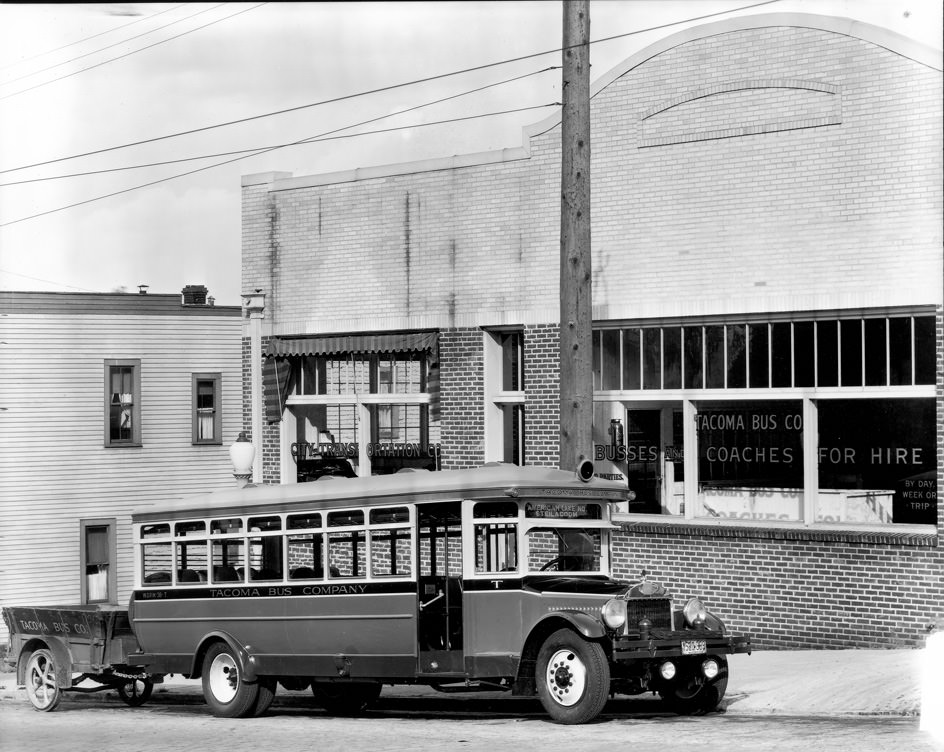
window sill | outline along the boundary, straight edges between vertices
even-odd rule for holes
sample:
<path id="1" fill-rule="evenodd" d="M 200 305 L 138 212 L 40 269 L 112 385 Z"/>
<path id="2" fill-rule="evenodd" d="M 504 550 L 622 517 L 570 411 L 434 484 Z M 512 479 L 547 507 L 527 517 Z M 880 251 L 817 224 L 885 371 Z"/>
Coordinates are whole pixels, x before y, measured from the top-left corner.
<path id="1" fill-rule="evenodd" d="M 139 448 L 143 447 L 143 443 L 139 442 L 127 442 L 123 443 L 106 443 L 103 448 L 110 449 L 135 448 Z"/>
<path id="2" fill-rule="evenodd" d="M 779 521 L 774 522 L 688 519 L 670 516 L 615 513 L 611 521 L 625 531 L 677 535 L 699 535 L 718 538 L 754 538 L 772 540 L 783 540 L 893 544 L 926 547 L 938 547 L 938 527 L 933 525 L 900 525 L 894 526 L 821 524 L 813 526 L 798 522 L 794 523 Z"/>

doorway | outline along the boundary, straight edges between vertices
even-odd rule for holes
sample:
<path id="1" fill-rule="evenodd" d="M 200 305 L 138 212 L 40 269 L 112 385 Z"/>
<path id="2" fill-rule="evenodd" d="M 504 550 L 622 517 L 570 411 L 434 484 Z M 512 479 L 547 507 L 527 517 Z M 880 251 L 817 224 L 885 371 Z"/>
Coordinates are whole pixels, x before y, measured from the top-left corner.
<path id="1" fill-rule="evenodd" d="M 417 538 L 419 545 L 418 614 L 419 673 L 446 675 L 464 673 L 463 647 L 462 566 L 461 529 L 461 501 L 417 505 Z"/>

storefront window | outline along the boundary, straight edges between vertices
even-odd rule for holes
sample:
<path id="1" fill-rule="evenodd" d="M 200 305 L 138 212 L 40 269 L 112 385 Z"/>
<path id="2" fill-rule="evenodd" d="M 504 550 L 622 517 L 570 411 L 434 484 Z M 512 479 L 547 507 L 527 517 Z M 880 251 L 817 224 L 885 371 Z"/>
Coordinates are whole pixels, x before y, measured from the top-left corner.
<path id="1" fill-rule="evenodd" d="M 820 401 L 818 407 L 819 436 L 818 457 L 819 492 L 817 499 L 817 522 L 937 524 L 937 508 L 935 404 L 933 399 L 846 399 Z"/>
<path id="2" fill-rule="evenodd" d="M 701 516 L 741 519 L 772 520 L 802 520 L 803 496 L 802 406 L 799 400 L 759 403 L 710 403 L 700 407 L 696 415 L 696 431 L 698 447 L 698 502 Z"/>

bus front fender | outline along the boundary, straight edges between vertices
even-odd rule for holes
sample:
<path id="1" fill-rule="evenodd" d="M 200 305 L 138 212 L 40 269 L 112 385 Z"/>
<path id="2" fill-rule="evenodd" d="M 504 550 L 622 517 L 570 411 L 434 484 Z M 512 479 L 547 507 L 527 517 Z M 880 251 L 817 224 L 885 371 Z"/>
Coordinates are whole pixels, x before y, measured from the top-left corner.
<path id="1" fill-rule="evenodd" d="M 606 633 L 602 623 L 590 615 L 580 612 L 556 611 L 548 614 L 537 623 L 536 628 L 549 627 L 545 630 L 548 634 L 558 628 L 559 622 L 563 621 L 586 639 L 596 640 L 604 637 Z"/>
<path id="2" fill-rule="evenodd" d="M 228 645 L 239 664 L 240 670 L 244 680 L 251 683 L 256 681 L 258 677 L 255 657 L 250 651 L 250 646 L 244 646 L 230 634 L 224 631 L 218 630 L 209 633 L 204 636 L 194 654 L 190 676 L 192 678 L 200 678 L 202 674 L 203 663 L 205 655 L 210 646 L 217 642 L 223 642 Z"/>

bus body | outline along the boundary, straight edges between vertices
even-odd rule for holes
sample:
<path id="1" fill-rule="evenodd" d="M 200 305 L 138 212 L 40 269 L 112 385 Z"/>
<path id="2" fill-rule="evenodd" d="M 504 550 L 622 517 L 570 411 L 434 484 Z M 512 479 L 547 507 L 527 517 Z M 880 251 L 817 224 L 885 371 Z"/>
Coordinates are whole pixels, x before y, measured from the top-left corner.
<path id="1" fill-rule="evenodd" d="M 202 679 L 205 697 L 215 715 L 233 717 L 264 713 L 279 684 L 290 689 L 310 688 L 325 708 L 346 712 L 359 711 L 377 697 L 383 684 L 426 684 L 443 689 L 502 689 L 524 695 L 538 695 L 554 721 L 579 724 L 596 716 L 611 693 L 658 692 L 681 713 L 716 708 L 727 686 L 726 654 L 751 651 L 747 636 L 727 634 L 723 624 L 695 598 L 678 609 L 662 587 L 645 581 L 634 585 L 611 578 L 610 544 L 613 507 L 630 493 L 623 485 L 595 478 L 585 482 L 565 471 L 500 464 L 462 471 L 410 471 L 366 478 L 326 479 L 304 484 L 255 486 L 193 497 L 162 508 L 150 507 L 134 514 L 136 584 L 128 614 L 141 650 L 132 661 L 155 674 L 177 673 Z"/>

